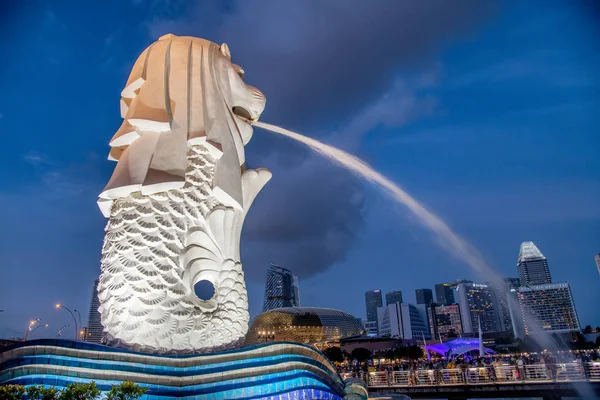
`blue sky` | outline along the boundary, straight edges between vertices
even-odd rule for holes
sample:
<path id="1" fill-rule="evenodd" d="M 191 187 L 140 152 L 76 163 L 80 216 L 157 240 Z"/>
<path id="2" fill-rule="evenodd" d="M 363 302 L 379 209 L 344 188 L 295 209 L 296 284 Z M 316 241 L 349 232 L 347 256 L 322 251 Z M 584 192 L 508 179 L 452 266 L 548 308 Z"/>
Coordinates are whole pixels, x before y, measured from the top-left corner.
<path id="1" fill-rule="evenodd" d="M 493 3 L 467 0 L 449 2 L 267 1 L 208 2 L 109 1 L 96 4 L 76 2 L 18 2 L 0 12 L 1 51 L 5 55 L 0 70 L 0 133 L 4 140 L 0 160 L 0 194 L 1 224 L 0 336 L 22 335 L 29 319 L 40 317 L 51 326 L 35 335 L 55 336 L 58 328 L 70 322 L 68 314 L 52 308 L 57 301 L 82 311 L 85 325 L 93 281 L 99 272 L 99 258 L 105 222 L 94 201 L 115 167 L 106 158 L 109 140 L 120 124 L 119 95 L 133 63 L 141 51 L 162 34 L 192 35 L 230 44 L 233 60 L 246 70 L 246 80 L 267 94 L 267 107 L 262 119 L 328 142 L 360 156 L 411 193 L 479 249 L 491 266 L 504 276 L 515 276 L 517 254 L 521 241 L 533 240 L 547 257 L 554 281 L 570 281 L 582 324 L 600 325 L 600 279 L 592 257 L 600 248 L 600 146 L 598 117 L 599 19 L 590 2 L 543 1 Z M 433 237 L 405 212 L 348 174 L 288 140 L 259 130 L 246 148 L 249 167 L 268 167 L 275 175 L 254 204 L 243 232 L 242 259 L 248 281 L 251 315 L 261 312 L 266 266 L 272 261 L 295 271 L 300 277 L 302 305 L 334 307 L 364 317 L 364 292 L 370 289 L 402 290 L 407 301 L 414 301 L 414 289 L 461 278 L 486 280 L 437 247 Z"/>

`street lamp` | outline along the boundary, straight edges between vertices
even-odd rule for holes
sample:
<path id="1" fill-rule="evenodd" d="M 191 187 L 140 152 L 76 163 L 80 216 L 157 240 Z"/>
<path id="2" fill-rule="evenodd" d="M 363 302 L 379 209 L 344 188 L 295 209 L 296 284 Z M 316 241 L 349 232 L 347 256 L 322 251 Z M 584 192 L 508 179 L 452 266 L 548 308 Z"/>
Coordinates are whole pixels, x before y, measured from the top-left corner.
<path id="1" fill-rule="evenodd" d="M 34 332 L 40 328 L 44 327 L 48 327 L 49 325 L 50 324 L 46 324 L 44 325 L 39 325 L 35 327 L 35 328 L 31 330 L 30 334 L 32 335 Z"/>
<path id="2" fill-rule="evenodd" d="M 32 320 L 30 321 L 25 333 L 23 341 L 27 341 L 28 339 L 29 334 L 32 329 L 33 325 L 34 325 L 42 319 L 38 318 L 34 319 L 36 320 Z"/>
<path id="3" fill-rule="evenodd" d="M 81 318 L 80 312 L 76 309 L 72 310 L 76 313 L 77 313 L 78 317 L 79 328 L 81 328 L 82 327 Z M 80 330 L 80 336 L 78 337 L 81 337 L 81 332 Z"/>
<path id="4" fill-rule="evenodd" d="M 62 335 L 62 331 L 70 326 L 70 324 L 69 326 L 68 324 L 63 326 L 58 330 L 58 334 L 57 337 L 60 337 Z"/>
<path id="5" fill-rule="evenodd" d="M 75 331 L 76 333 L 75 340 L 78 340 L 79 336 L 79 331 L 78 327 L 77 322 L 73 313 L 70 309 L 58 303 L 57 305 L 56 303 L 56 308 L 62 308 L 68 311 L 71 315 L 75 324 Z"/>

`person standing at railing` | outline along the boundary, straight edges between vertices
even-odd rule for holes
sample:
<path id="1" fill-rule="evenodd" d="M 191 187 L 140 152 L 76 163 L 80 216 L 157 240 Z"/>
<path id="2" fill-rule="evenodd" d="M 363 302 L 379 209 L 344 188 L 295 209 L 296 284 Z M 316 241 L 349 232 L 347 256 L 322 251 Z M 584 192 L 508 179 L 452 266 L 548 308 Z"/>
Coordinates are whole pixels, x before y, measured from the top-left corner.
<path id="1" fill-rule="evenodd" d="M 520 356 L 516 363 L 517 365 L 517 369 L 515 370 L 517 373 L 516 379 L 522 380 L 525 378 L 524 363 L 522 356 L 521 358 Z"/>

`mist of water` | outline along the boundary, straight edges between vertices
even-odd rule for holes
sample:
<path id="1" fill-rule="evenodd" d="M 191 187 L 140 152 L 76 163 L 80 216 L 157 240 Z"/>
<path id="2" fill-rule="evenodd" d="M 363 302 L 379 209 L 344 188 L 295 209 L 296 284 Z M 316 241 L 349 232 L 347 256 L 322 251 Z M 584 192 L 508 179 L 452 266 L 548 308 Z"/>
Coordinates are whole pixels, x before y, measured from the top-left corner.
<path id="1" fill-rule="evenodd" d="M 442 247 L 459 259 L 463 261 L 478 273 L 483 274 L 490 280 L 503 280 L 487 265 L 479 252 L 450 228 L 443 220 L 436 216 L 398 185 L 375 170 L 369 165 L 360 159 L 342 150 L 280 127 L 262 122 L 254 122 L 255 126 L 278 133 L 300 142 L 334 162 L 344 167 L 363 180 L 374 185 L 392 200 L 405 206 L 417 219 L 423 225 L 434 233 Z"/>

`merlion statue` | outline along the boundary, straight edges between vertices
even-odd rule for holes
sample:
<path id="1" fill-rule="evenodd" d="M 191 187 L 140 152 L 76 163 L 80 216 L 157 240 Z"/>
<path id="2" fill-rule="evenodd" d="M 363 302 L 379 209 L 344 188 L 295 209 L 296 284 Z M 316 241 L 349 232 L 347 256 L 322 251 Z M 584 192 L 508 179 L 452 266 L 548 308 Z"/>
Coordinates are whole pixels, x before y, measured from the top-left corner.
<path id="1" fill-rule="evenodd" d="M 243 70 L 232 62 L 227 44 L 219 46 L 206 40 L 169 34 L 162 37 L 146 49 L 137 60 L 121 96 L 121 115 L 124 121 L 110 142 L 110 159 L 118 162 L 113 175 L 99 197 L 99 206 L 108 220 L 102 254 L 100 283 L 98 287 L 101 315 L 106 337 L 109 342 L 136 350 L 155 352 L 204 352 L 234 347 L 244 339 L 249 323 L 247 295 L 239 251 L 241 230 L 246 215 L 256 195 L 272 176 L 267 169 L 249 170 L 245 168 L 244 146 L 252 136 L 251 122 L 259 117 L 265 106 L 265 97 L 260 91 L 242 82 Z"/>

